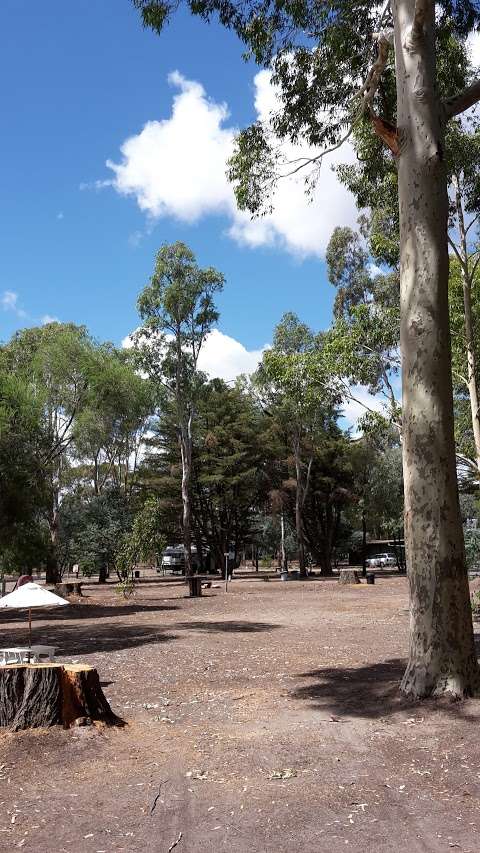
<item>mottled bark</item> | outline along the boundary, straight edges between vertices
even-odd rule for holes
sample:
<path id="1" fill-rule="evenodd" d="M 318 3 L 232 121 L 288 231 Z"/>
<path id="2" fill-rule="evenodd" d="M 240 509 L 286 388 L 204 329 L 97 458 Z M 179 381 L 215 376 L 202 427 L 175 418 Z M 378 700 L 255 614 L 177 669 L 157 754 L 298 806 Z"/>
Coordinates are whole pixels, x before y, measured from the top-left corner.
<path id="1" fill-rule="evenodd" d="M 448 303 L 447 198 L 447 178 L 443 155 L 444 135 L 442 107 L 436 92 L 434 2 L 426 3 L 421 28 L 412 31 L 416 0 L 392 0 L 392 10 L 394 18 L 398 125 L 400 148 L 398 163 L 401 257 L 401 335 L 403 402 L 403 427 L 402 434 L 405 498 L 405 532 L 410 588 L 410 640 L 408 665 L 402 683 L 402 692 L 417 697 L 450 693 L 458 697 L 473 693 L 479 683 L 473 633 L 456 476 Z"/>
<path id="2" fill-rule="evenodd" d="M 181 489 L 183 509 L 183 516 L 182 523 L 185 569 L 185 577 L 192 576 L 191 542 L 191 497 L 190 492 L 192 453 L 191 416 L 190 416 L 187 426 L 180 429 L 180 444 L 182 467 L 182 478 Z"/>

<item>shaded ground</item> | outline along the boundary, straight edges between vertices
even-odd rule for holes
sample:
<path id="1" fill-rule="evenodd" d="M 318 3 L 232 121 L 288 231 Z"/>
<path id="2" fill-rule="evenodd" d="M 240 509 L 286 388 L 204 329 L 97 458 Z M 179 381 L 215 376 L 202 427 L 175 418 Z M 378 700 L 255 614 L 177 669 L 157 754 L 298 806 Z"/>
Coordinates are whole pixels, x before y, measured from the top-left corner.
<path id="1" fill-rule="evenodd" d="M 141 585 L 135 599 L 123 604 L 113 590 L 88 589 L 86 602 L 33 621 L 35 640 L 57 645 L 65 659 L 83 660 L 97 666 L 112 708 L 130 723 L 125 730 L 60 729 L 0 734 L 0 849 L 54 853 L 167 852 L 176 841 L 175 853 L 227 850 L 231 853 L 335 853 L 339 851 L 458 851 L 479 852 L 480 775 L 478 737 L 480 702 L 409 705 L 398 696 L 397 686 L 403 670 L 407 636 L 406 581 L 400 578 L 382 578 L 373 586 L 340 587 L 335 581 L 281 582 L 234 581 L 226 595 L 222 586 L 210 589 L 202 599 L 185 599 L 182 585 Z M 0 628 L 0 646 L 25 643 L 25 622 L 9 613 Z M 274 773 L 287 770 L 289 778 L 271 778 Z"/>

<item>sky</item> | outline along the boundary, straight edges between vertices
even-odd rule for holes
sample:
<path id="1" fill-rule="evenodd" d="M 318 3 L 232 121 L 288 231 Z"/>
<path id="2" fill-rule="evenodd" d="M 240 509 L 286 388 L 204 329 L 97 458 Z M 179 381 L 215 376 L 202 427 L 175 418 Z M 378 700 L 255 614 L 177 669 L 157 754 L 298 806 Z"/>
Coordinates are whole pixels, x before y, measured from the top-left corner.
<path id="1" fill-rule="evenodd" d="M 130 0 L 43 0 L 0 0 L 1 147 L 0 340 L 6 341 L 16 329 L 56 319 L 86 325 L 96 338 L 120 344 L 137 325 L 136 297 L 152 273 L 156 250 L 164 243 L 182 240 L 192 248 L 200 266 L 214 266 L 226 276 L 226 286 L 218 301 L 221 321 L 209 340 L 202 367 L 224 378 L 254 369 L 263 348 L 271 341 L 273 328 L 285 311 L 293 311 L 316 330 L 329 326 L 334 293 L 326 278 L 324 254 L 335 225 L 355 225 L 357 216 L 353 199 L 339 184 L 331 167 L 332 162 L 353 162 L 353 153 L 347 145 L 324 165 L 312 204 L 304 198 L 302 179 L 282 183 L 272 216 L 254 223 L 237 209 L 232 190 L 225 177 L 225 162 L 231 151 L 235 131 L 275 107 L 275 94 L 268 73 L 242 60 L 242 46 L 235 37 L 217 25 L 206 25 L 181 10 L 160 37 L 144 30 Z"/>
<path id="2" fill-rule="evenodd" d="M 86 324 L 96 337 L 119 343 L 137 325 L 136 298 L 152 271 L 155 252 L 162 243 L 183 240 L 193 248 L 200 265 L 212 265 L 224 273 L 227 284 L 218 304 L 221 312 L 219 330 L 255 352 L 271 340 L 273 326 L 288 309 L 318 329 L 329 323 L 333 295 L 322 258 L 334 224 L 355 224 L 354 202 L 338 186 L 329 166 L 325 167 L 317 197 L 311 206 L 304 200 L 302 182 L 282 186 L 274 216 L 254 224 L 237 210 L 232 191 L 225 178 L 225 160 L 231 150 L 234 131 L 267 112 L 276 100 L 267 73 L 242 60 L 239 40 L 219 26 L 204 24 L 181 11 L 161 37 L 144 30 L 129 0 L 76 0 L 47 0 L 40 4 L 25 0 L 2 0 L 0 7 L 0 70 L 2 83 L 2 141 L 0 289 L 0 340 L 6 340 L 16 328 L 51 318 Z"/>

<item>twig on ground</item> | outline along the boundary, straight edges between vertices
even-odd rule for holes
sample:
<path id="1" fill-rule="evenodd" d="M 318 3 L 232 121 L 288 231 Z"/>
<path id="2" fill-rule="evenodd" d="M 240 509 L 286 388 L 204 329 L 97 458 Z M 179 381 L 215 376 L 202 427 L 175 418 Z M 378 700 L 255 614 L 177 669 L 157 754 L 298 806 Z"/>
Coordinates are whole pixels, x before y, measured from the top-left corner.
<path id="1" fill-rule="evenodd" d="M 166 782 L 165 780 L 161 780 L 159 786 L 157 794 L 154 799 L 152 805 L 150 809 L 150 815 L 152 815 L 156 807 L 156 806 L 161 794 L 162 786 L 167 783 Z"/>
<path id="2" fill-rule="evenodd" d="M 171 845 L 168 849 L 167 853 L 171 853 L 171 852 L 178 844 L 182 838 L 182 832 L 179 832 L 179 834 L 177 838 Z"/>

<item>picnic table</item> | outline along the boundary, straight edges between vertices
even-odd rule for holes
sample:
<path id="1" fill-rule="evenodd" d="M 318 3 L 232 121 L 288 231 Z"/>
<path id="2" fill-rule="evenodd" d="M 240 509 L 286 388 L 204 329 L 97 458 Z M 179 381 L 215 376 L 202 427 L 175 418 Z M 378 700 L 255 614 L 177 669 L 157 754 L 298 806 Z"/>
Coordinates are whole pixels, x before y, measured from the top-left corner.
<path id="1" fill-rule="evenodd" d="M 22 663 L 29 660 L 33 662 L 44 660 L 50 661 L 55 657 L 56 647 L 44 645 L 33 645 L 30 647 L 16 647 L 0 649 L 0 666 L 16 663 Z"/>

